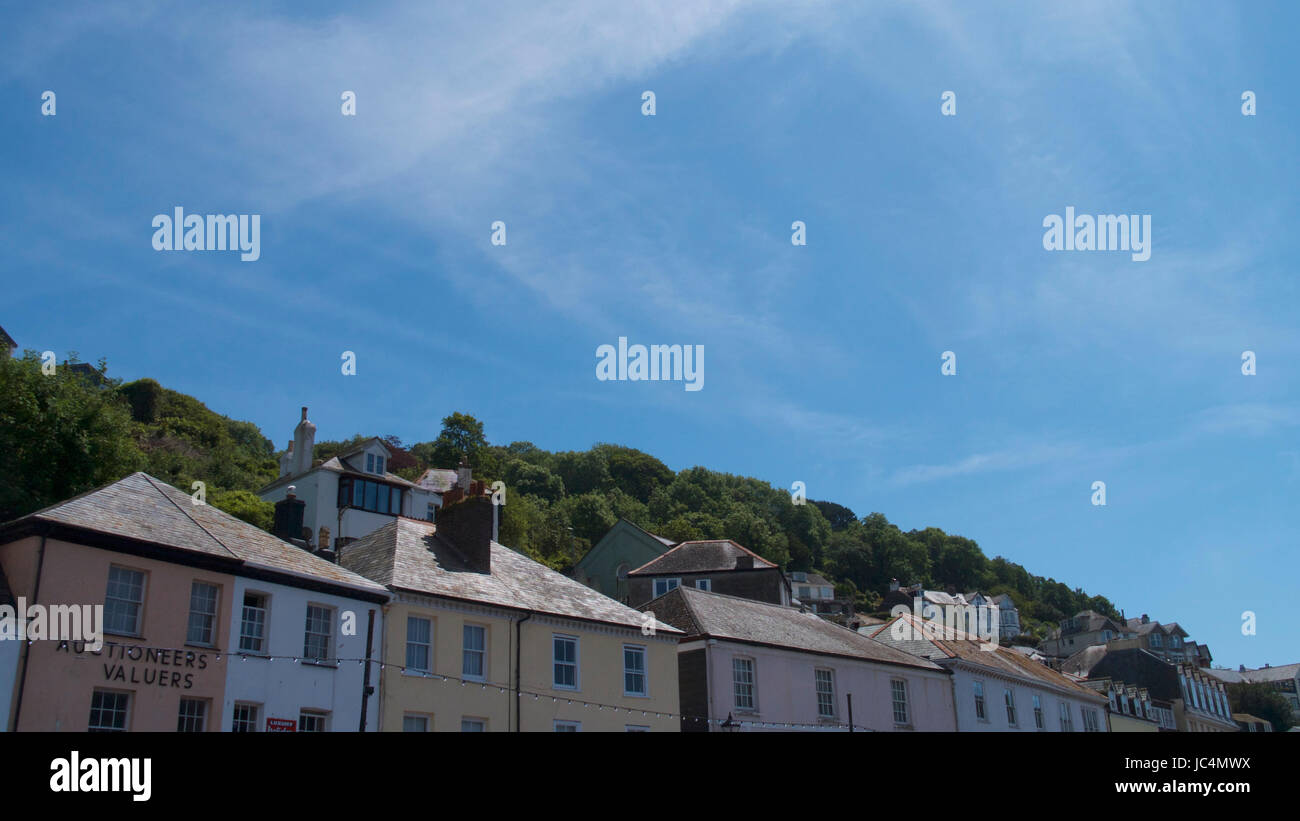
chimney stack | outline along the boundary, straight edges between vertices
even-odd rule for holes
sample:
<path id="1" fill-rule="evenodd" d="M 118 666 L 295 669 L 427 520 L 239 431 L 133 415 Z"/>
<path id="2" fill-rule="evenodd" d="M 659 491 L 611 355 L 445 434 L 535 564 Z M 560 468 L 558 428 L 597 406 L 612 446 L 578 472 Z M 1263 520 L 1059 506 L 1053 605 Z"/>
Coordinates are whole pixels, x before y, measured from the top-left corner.
<path id="1" fill-rule="evenodd" d="M 279 460 L 280 464 L 280 476 L 283 477 L 293 474 L 295 464 L 294 441 L 289 439 L 285 453 L 281 455 Z"/>
<path id="2" fill-rule="evenodd" d="M 297 538 L 302 533 L 305 507 L 305 502 L 296 498 L 294 494 L 296 487 L 290 486 L 285 498 L 275 503 L 272 533 L 283 540 L 288 541 Z"/>
<path id="3" fill-rule="evenodd" d="M 491 540 L 493 528 L 494 509 L 489 496 L 471 496 L 460 501 L 444 505 L 436 510 L 435 519 L 436 533 L 450 543 L 461 553 L 472 571 L 483 573 L 491 573 Z"/>
<path id="4" fill-rule="evenodd" d="M 314 439 L 317 427 L 307 419 L 307 406 L 302 406 L 301 411 L 301 419 L 294 432 L 294 475 L 305 473 L 311 469 L 313 465 Z"/>
<path id="5" fill-rule="evenodd" d="M 472 469 L 463 458 L 459 464 L 457 471 L 458 479 L 457 484 L 467 495 L 471 493 L 472 477 Z"/>

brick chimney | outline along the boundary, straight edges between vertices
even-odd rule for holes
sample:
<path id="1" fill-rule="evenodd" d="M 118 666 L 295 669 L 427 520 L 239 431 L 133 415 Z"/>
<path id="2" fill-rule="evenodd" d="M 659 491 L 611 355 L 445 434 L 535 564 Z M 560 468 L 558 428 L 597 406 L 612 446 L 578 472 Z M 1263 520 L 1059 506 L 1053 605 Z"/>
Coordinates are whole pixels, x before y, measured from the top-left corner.
<path id="1" fill-rule="evenodd" d="M 471 496 L 460 501 L 444 505 L 437 509 L 435 523 L 438 535 L 452 544 L 463 556 L 474 572 L 491 573 L 491 540 L 493 525 L 493 507 L 489 496 Z"/>

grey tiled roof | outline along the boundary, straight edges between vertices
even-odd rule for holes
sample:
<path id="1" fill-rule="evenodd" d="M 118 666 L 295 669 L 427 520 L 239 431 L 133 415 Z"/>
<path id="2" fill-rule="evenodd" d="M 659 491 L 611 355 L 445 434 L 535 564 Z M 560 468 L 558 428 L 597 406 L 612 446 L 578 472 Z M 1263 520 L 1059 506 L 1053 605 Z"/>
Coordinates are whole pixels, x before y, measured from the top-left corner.
<path id="1" fill-rule="evenodd" d="M 927 638 L 922 631 L 924 623 L 913 616 L 899 616 L 871 634 L 876 640 L 929 659 L 959 659 L 969 664 L 1040 683 L 1090 697 L 1097 695 L 1065 675 L 1037 661 L 1003 646 L 990 650 L 982 649 L 983 642 L 957 630 L 953 638 Z M 891 629 L 897 621 L 912 628 L 901 631 L 903 638 L 895 638 Z"/>
<path id="2" fill-rule="evenodd" d="M 659 575 L 673 573 L 709 572 L 732 570 L 736 568 L 737 557 L 748 555 L 754 557 L 754 569 L 773 568 L 778 566 L 730 540 L 683 541 L 660 556 L 631 571 L 628 575 Z"/>
<path id="3" fill-rule="evenodd" d="M 383 585 L 414 592 L 584 620 L 640 628 L 643 622 L 641 613 L 508 548 L 492 542 L 489 574 L 471 570 L 458 550 L 445 539 L 438 537 L 436 524 L 401 517 L 341 549 L 341 564 Z M 656 629 L 675 634 L 678 630 L 660 622 Z"/>
<path id="4" fill-rule="evenodd" d="M 416 481 L 416 485 L 441 493 L 448 491 L 457 485 L 459 478 L 457 470 L 429 468 Z"/>
<path id="5" fill-rule="evenodd" d="M 1245 671 L 1244 678 L 1252 682 L 1278 681 L 1295 678 L 1300 670 L 1300 664 L 1290 664 Z"/>
<path id="6" fill-rule="evenodd" d="M 22 519 L 35 519 L 150 543 L 184 552 L 202 554 L 241 561 L 248 565 L 377 593 L 384 592 L 382 587 L 350 571 L 286 542 L 211 505 L 195 505 L 190 495 L 142 472 L 137 472 L 111 484 L 36 512 Z"/>
<path id="7" fill-rule="evenodd" d="M 690 635 L 747 642 L 817 653 L 933 670 L 942 669 L 933 663 L 876 641 L 860 633 L 795 608 L 703 591 L 689 587 L 678 587 L 644 606 L 647 611 L 676 614 L 667 618 Z"/>

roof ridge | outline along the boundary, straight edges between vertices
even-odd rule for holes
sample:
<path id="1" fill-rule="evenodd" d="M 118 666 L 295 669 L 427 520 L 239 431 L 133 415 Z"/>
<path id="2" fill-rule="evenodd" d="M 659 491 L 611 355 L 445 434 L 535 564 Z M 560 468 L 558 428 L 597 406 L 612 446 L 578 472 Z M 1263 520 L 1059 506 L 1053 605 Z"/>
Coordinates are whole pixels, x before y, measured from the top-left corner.
<path id="1" fill-rule="evenodd" d="M 236 552 L 226 545 L 172 499 L 158 485 L 156 480 L 148 474 L 141 472 L 141 474 L 158 493 L 171 504 L 184 516 L 198 527 L 232 557 L 237 560 L 244 561 Z"/>

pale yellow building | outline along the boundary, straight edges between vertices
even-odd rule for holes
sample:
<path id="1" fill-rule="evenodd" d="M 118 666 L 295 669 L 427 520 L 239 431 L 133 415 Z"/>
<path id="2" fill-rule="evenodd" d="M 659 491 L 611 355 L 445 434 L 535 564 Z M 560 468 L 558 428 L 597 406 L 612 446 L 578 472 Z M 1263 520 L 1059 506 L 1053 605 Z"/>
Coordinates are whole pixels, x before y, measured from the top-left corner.
<path id="1" fill-rule="evenodd" d="M 472 497 L 441 509 L 437 524 L 402 517 L 340 550 L 340 564 L 391 589 L 394 598 L 385 612 L 379 680 L 380 728 L 385 731 L 680 731 L 676 647 L 680 632 L 490 540 L 492 509 L 488 497 Z"/>

